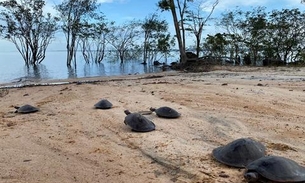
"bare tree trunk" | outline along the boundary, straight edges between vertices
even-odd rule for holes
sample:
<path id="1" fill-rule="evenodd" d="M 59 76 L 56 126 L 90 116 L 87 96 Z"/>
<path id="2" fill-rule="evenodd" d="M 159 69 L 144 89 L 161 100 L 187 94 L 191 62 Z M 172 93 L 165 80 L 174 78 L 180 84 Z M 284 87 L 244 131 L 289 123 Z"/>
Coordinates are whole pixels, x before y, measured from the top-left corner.
<path id="1" fill-rule="evenodd" d="M 176 34 L 177 39 L 179 48 L 180 56 L 180 61 L 181 63 L 185 63 L 186 61 L 185 46 L 184 47 L 181 35 L 180 28 L 177 16 L 176 9 L 175 5 L 174 0 L 170 0 L 171 11 L 172 13 L 174 23 Z"/>

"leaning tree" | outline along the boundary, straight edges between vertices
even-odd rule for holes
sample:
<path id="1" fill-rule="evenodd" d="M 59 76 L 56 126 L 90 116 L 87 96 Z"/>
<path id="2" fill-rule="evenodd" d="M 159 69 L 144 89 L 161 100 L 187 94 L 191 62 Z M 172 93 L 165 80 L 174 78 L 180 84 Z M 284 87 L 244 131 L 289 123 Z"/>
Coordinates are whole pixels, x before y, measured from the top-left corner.
<path id="1" fill-rule="evenodd" d="M 3 9 L 0 13 L 0 18 L 1 22 L 0 27 L 1 36 L 5 39 L 13 43 L 23 58 L 27 66 L 32 65 L 36 65 L 40 63 L 44 60 L 46 50 L 52 39 L 57 29 L 57 18 L 52 17 L 50 13 L 44 14 L 43 9 L 45 5 L 45 1 L 41 0 L 7 0 L 0 2 L 0 7 Z"/>
<path id="2" fill-rule="evenodd" d="M 161 10 L 162 11 L 169 11 L 171 12 L 174 24 L 176 36 L 178 44 L 180 55 L 180 61 L 181 63 L 185 63 L 187 58 L 186 56 L 185 45 L 185 33 L 184 22 L 188 6 L 187 6 L 189 2 L 193 2 L 193 0 L 181 0 L 183 1 L 177 0 L 159 0 L 157 5 Z"/>

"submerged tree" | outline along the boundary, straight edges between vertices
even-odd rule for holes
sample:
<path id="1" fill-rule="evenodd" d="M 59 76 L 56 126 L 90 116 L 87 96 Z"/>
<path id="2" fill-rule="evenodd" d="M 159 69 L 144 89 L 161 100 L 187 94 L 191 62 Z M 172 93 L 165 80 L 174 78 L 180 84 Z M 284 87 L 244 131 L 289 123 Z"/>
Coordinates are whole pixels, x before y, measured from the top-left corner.
<path id="1" fill-rule="evenodd" d="M 86 18 L 93 17 L 95 16 L 94 12 L 96 11 L 98 6 L 97 1 L 98 0 L 64 0 L 61 4 L 57 5 L 56 8 L 60 14 L 60 17 L 62 21 L 62 29 L 66 37 L 67 61 L 66 59 L 66 62 L 67 66 L 71 66 L 72 61 L 75 56 L 77 49 L 77 44 L 79 37 L 79 33 L 82 27 L 82 21 Z"/>
<path id="2" fill-rule="evenodd" d="M 106 46 L 106 37 L 109 32 L 108 25 L 107 23 L 104 23 L 104 18 L 100 17 L 97 22 L 92 23 L 86 22 L 82 24 L 82 28 L 79 33 L 79 42 L 84 60 L 88 63 L 90 62 L 99 63 L 104 59 Z"/>
<path id="3" fill-rule="evenodd" d="M 26 65 L 35 65 L 41 63 L 44 59 L 46 50 L 52 39 L 57 29 L 57 18 L 52 17 L 49 13 L 45 15 L 43 12 L 43 8 L 45 5 L 45 1 L 41 0 L 22 0 L 18 1 L 14 0 L 0 1 L 0 5 L 3 9 L 0 14 L 0 19 L 3 23 L 0 25 L 1 35 L 3 38 L 13 43 L 25 61 Z"/>
<path id="4" fill-rule="evenodd" d="M 139 31 L 140 23 L 135 21 L 130 21 L 132 22 L 126 22 L 125 24 L 113 26 L 111 27 L 108 35 L 106 39 L 109 44 L 113 46 L 113 47 L 117 52 L 119 56 L 119 58 L 122 64 L 124 61 L 125 55 L 128 49 L 132 49 L 136 44 L 136 40 L 140 34 L 140 29 Z"/>

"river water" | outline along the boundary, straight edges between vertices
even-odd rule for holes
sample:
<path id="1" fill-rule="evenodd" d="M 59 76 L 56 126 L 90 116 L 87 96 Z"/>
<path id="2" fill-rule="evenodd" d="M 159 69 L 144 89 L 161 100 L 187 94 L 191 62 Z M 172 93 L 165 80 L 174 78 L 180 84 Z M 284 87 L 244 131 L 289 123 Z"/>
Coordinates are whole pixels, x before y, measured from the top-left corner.
<path id="1" fill-rule="evenodd" d="M 60 79 L 79 78 L 101 76 L 113 76 L 124 75 L 137 74 L 150 73 L 161 72 L 161 68 L 154 66 L 150 64 L 145 65 L 141 64 L 141 61 L 126 61 L 123 65 L 118 61 L 110 61 L 106 59 L 99 64 L 92 63 L 88 64 L 84 62 L 80 55 L 77 60 L 77 67 L 69 69 L 66 65 L 66 51 L 53 51 L 51 52 L 47 52 L 45 60 L 39 65 L 35 68 L 31 67 L 26 67 L 22 58 L 18 52 L 0 52 L 0 84 L 7 83 L 15 82 L 19 81 L 23 79 L 36 79 L 43 80 Z M 176 59 L 173 57 L 169 57 L 166 62 L 168 64 Z M 160 61 L 165 63 L 165 59 Z"/>

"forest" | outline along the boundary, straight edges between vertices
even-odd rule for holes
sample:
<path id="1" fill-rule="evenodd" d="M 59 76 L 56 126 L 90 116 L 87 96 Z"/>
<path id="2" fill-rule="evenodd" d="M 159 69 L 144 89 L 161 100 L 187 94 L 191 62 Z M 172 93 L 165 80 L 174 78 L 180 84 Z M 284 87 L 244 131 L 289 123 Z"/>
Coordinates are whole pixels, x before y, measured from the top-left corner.
<path id="1" fill-rule="evenodd" d="M 86 63 L 99 63 L 103 61 L 107 50 L 113 50 L 115 55 L 121 63 L 129 59 L 140 58 L 143 64 L 151 63 L 159 60 L 160 55 L 165 56 L 172 50 L 178 48 L 181 57 L 177 62 L 183 65 L 189 61 L 189 50 L 193 51 L 190 57 L 197 62 L 208 61 L 218 64 L 231 63 L 238 65 L 250 65 L 254 66 L 269 65 L 301 65 L 305 63 L 305 13 L 298 9 L 287 9 L 266 11 L 266 7 L 255 7 L 249 11 L 245 11 L 238 8 L 224 12 L 219 18 L 213 18 L 213 12 L 217 7 L 219 0 L 213 0 L 209 12 L 203 10 L 202 4 L 206 1 L 186 0 L 160 0 L 155 3 L 160 11 L 148 13 L 145 18 L 125 22 L 124 24 L 118 24 L 114 21 L 108 20 L 106 15 L 99 11 L 100 4 L 95 0 L 65 0 L 53 8 L 57 11 L 56 15 L 44 12 L 45 0 L 7 0 L 0 2 L 0 37 L 14 44 L 27 66 L 40 64 L 46 58 L 46 51 L 51 42 L 56 38 L 56 34 L 60 32 L 65 35 L 66 63 L 68 67 L 77 66 L 76 53 L 80 52 Z M 175 32 L 169 32 L 169 23 L 159 17 L 165 11 L 170 11 L 175 28 Z M 205 28 L 211 22 L 223 31 L 212 35 L 203 36 Z M 191 37 L 194 41 L 193 46 L 186 48 L 186 39 Z"/>

